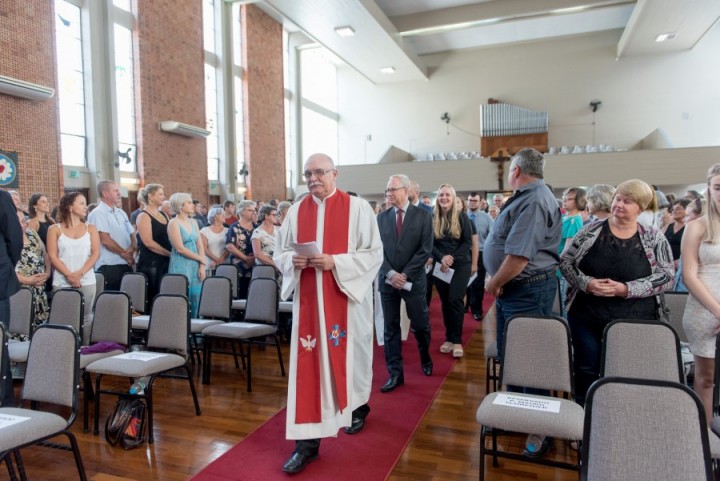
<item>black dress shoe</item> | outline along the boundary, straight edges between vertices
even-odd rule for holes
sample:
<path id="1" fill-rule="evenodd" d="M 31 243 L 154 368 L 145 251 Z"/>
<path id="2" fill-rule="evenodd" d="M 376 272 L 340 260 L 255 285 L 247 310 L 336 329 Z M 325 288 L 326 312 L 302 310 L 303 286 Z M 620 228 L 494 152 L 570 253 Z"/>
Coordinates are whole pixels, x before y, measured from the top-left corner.
<path id="1" fill-rule="evenodd" d="M 424 363 L 422 365 L 422 369 L 425 376 L 431 376 L 433 371 L 433 364 L 431 360 L 430 362 Z"/>
<path id="2" fill-rule="evenodd" d="M 473 313 L 473 317 L 475 321 L 482 321 L 483 316 L 482 313 Z"/>
<path id="3" fill-rule="evenodd" d="M 315 460 L 318 456 L 318 452 L 309 455 L 305 455 L 300 453 L 293 453 L 283 466 L 283 471 L 290 474 L 294 474 L 299 472 L 303 470 L 309 463 Z"/>
<path id="4" fill-rule="evenodd" d="M 344 432 L 351 435 L 354 434 L 359 433 L 364 427 L 365 422 L 365 418 L 353 417 L 351 426 L 344 428 Z"/>
<path id="5" fill-rule="evenodd" d="M 393 390 L 397 387 L 404 384 L 404 377 L 400 376 L 391 376 L 386 382 L 379 390 L 384 393 L 389 392 Z"/>

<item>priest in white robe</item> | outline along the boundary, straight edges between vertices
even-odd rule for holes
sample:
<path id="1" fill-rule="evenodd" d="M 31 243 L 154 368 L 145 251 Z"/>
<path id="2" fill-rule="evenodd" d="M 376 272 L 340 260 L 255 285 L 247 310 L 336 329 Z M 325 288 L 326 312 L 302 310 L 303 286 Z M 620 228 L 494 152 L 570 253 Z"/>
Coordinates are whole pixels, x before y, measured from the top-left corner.
<path id="1" fill-rule="evenodd" d="M 314 154 L 305 162 L 304 173 L 310 195 L 291 207 L 278 234 L 273 259 L 282 275 L 281 298 L 286 299 L 293 295 L 293 322 L 291 338 L 286 433 L 286 438 L 296 440 L 296 449 L 282 468 L 286 473 L 297 473 L 317 457 L 321 438 L 335 436 L 342 427 L 349 435 L 361 431 L 370 409 L 368 405 L 372 380 L 373 324 L 373 281 L 383 260 L 382 246 L 373 209 L 365 200 L 351 196 L 336 188 L 337 171 L 331 158 L 323 154 Z"/>

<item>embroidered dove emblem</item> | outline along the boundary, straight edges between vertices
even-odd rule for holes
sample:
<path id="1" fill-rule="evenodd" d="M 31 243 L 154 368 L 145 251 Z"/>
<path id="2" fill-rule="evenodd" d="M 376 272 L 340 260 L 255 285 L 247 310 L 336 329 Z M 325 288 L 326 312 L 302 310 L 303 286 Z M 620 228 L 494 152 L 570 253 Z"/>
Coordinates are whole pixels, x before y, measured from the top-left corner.
<path id="1" fill-rule="evenodd" d="M 301 343 L 303 348 L 304 348 L 309 352 L 310 352 L 315 348 L 317 339 L 312 339 L 310 335 L 307 335 L 306 338 L 300 338 Z"/>

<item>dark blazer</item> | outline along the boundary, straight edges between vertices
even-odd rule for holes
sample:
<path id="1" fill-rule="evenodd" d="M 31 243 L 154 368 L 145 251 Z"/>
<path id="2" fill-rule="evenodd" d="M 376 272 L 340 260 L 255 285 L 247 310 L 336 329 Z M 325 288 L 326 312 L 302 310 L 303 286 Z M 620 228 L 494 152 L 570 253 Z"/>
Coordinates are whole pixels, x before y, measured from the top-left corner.
<path id="1" fill-rule="evenodd" d="M 0 190 L 0 300 L 8 299 L 20 289 L 20 285 L 15 272 L 15 266 L 20 259 L 21 253 L 23 246 L 23 237 L 21 227 L 17 215 L 17 211 L 11 196 L 5 191 Z"/>
<path id="2" fill-rule="evenodd" d="M 408 281 L 413 284 L 412 292 L 421 291 L 424 295 L 426 288 L 426 277 L 424 267 L 427 261 L 432 255 L 433 240 L 432 225 L 432 216 L 428 211 L 409 204 L 407 212 L 404 214 L 403 227 L 399 240 L 396 231 L 396 216 L 395 209 L 391 207 L 379 214 L 377 220 L 384 251 L 384 260 L 379 272 L 379 291 L 392 291 L 393 287 L 385 283 L 387 273 L 392 270 L 406 275 Z"/>

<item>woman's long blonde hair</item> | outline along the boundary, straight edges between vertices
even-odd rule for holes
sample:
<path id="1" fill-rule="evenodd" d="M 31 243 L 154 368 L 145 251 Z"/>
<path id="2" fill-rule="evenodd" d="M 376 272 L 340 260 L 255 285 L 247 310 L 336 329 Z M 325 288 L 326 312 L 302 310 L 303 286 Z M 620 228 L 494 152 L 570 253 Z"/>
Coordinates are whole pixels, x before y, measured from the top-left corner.
<path id="1" fill-rule="evenodd" d="M 705 242 L 714 243 L 720 241 L 720 210 L 712 197 L 711 182 L 713 177 L 720 175 L 720 164 L 714 164 L 708 171 L 707 183 L 708 187 L 707 194 L 707 212 L 706 216 L 707 220 L 706 224 L 707 226 Z"/>
<path id="2" fill-rule="evenodd" d="M 461 238 L 462 230 L 460 217 L 462 213 L 455 206 L 456 192 L 452 185 L 448 184 L 442 184 L 438 189 L 438 195 L 443 188 L 450 189 L 452 196 L 452 201 L 449 209 L 447 215 L 443 214 L 437 200 L 434 207 L 434 211 L 433 215 L 434 219 L 433 225 L 434 237 L 437 239 L 449 236 L 455 239 Z"/>

